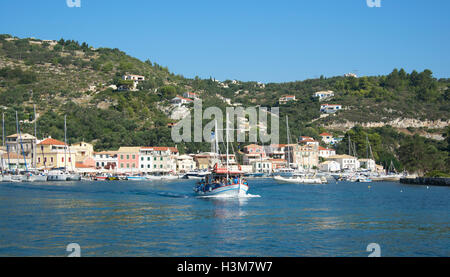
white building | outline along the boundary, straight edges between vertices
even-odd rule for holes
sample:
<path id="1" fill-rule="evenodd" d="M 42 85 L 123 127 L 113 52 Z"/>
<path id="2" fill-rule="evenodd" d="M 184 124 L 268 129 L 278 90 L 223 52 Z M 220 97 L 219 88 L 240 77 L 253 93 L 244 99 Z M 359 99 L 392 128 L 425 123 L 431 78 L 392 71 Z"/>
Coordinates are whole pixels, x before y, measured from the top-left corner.
<path id="1" fill-rule="evenodd" d="M 339 163 L 341 169 L 347 169 L 356 170 L 360 168 L 360 164 L 357 158 L 352 156 L 346 155 L 334 155 L 336 156 L 332 156 L 328 157 L 328 160 L 334 161 L 338 163 Z"/>
<path id="2" fill-rule="evenodd" d="M 154 163 L 153 163 L 155 158 L 153 153 L 153 149 L 141 148 L 139 151 L 139 161 L 138 166 L 139 172 L 144 173 L 148 173 L 153 172 L 154 168 Z"/>
<path id="3" fill-rule="evenodd" d="M 319 146 L 319 142 L 314 139 L 314 138 L 306 136 L 301 136 L 299 140 L 299 144 L 306 145 L 308 145 Z"/>
<path id="4" fill-rule="evenodd" d="M 195 102 L 191 99 L 180 96 L 177 96 L 171 100 L 171 103 L 174 105 L 180 106 L 184 104 L 187 104 Z"/>
<path id="5" fill-rule="evenodd" d="M 184 98 L 193 99 L 199 99 L 199 98 L 198 94 L 197 94 L 193 92 L 185 92 L 183 95 Z"/>
<path id="6" fill-rule="evenodd" d="M 196 163 L 194 160 L 194 158 L 188 155 L 182 155 L 177 157 L 177 172 L 180 173 L 185 173 L 196 169 Z"/>
<path id="7" fill-rule="evenodd" d="M 359 159 L 360 167 L 366 169 L 370 171 L 375 171 L 377 170 L 377 166 L 375 161 L 372 159 Z"/>
<path id="8" fill-rule="evenodd" d="M 165 173 L 170 172 L 175 173 L 177 169 L 177 158 L 179 155 L 178 149 L 174 147 L 141 147 L 139 153 L 139 167 L 140 171 L 145 172 L 154 172 Z M 149 164 L 152 167 L 150 171 L 148 169 Z M 145 168 L 141 168 L 141 161 L 143 166 Z M 152 161 L 149 161 L 148 158 L 153 159 Z M 144 160 L 140 159 L 144 156 Z"/>
<path id="9" fill-rule="evenodd" d="M 330 90 L 326 91 L 320 91 L 315 93 L 315 97 L 318 97 L 319 99 L 319 101 L 333 97 L 334 97 L 334 92 Z"/>
<path id="10" fill-rule="evenodd" d="M 340 110 L 342 110 L 342 105 L 336 104 L 322 104 L 320 110 L 322 113 L 326 113 L 330 114 L 335 113 Z"/>
<path id="11" fill-rule="evenodd" d="M 322 140 L 324 143 L 333 145 L 337 142 L 336 141 L 333 136 L 334 135 L 332 135 L 328 133 L 323 133 L 319 135 L 322 137 Z"/>
<path id="12" fill-rule="evenodd" d="M 319 157 L 325 158 L 326 159 L 332 156 L 335 156 L 336 155 L 336 151 L 333 149 L 326 148 L 322 147 L 319 146 Z"/>
<path id="13" fill-rule="evenodd" d="M 336 172 L 341 170 L 340 164 L 338 162 L 334 161 L 326 161 L 320 164 L 319 163 L 319 167 L 320 171 L 327 172 Z"/>
<path id="14" fill-rule="evenodd" d="M 114 171 L 117 169 L 118 163 L 118 159 L 117 152 L 113 151 L 107 151 L 103 152 L 95 152 L 93 156 L 94 156 L 94 160 L 95 162 L 96 168 L 102 171 Z"/>

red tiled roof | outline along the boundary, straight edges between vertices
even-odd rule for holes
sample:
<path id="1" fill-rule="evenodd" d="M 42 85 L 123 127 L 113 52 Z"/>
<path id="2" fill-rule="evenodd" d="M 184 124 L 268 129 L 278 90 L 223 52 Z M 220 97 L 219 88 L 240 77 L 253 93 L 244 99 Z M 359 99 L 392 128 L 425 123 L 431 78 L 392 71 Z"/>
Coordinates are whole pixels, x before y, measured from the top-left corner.
<path id="1" fill-rule="evenodd" d="M 65 143 L 55 139 L 51 138 L 48 138 L 46 139 L 37 145 L 66 145 Z"/>
<path id="2" fill-rule="evenodd" d="M 141 149 L 149 150 L 160 151 L 165 151 L 169 150 L 174 153 L 178 153 L 178 149 L 175 147 L 141 147 Z"/>
<path id="3" fill-rule="evenodd" d="M 331 134 L 327 133 L 324 133 L 320 134 L 320 136 L 333 136 Z"/>

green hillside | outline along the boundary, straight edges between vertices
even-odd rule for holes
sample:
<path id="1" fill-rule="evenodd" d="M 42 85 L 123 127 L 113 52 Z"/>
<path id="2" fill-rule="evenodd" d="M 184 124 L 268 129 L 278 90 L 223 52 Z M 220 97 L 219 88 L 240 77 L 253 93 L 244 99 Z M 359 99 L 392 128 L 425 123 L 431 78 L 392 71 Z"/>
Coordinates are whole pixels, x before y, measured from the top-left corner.
<path id="1" fill-rule="evenodd" d="M 148 60 L 144 62 L 132 57 L 117 49 L 100 48 L 96 49 L 85 43 L 62 39 L 56 42 L 16 38 L 9 35 L 0 35 L 0 106 L 6 114 L 6 129 L 8 134 L 15 132 L 15 111 L 18 111 L 23 131 L 33 133 L 33 105 L 36 105 L 39 116 L 38 123 L 38 137 L 51 136 L 58 139 L 63 139 L 64 114 L 68 119 L 68 131 L 69 143 L 82 140 L 94 143 L 96 150 L 115 149 L 120 146 L 147 145 L 173 145 L 167 124 L 173 122 L 166 111 L 171 98 L 186 91 L 193 91 L 200 94 L 205 108 L 211 106 L 224 108 L 228 105 L 216 95 L 227 98 L 233 103 L 241 103 L 244 107 L 259 105 L 267 107 L 280 107 L 281 119 L 281 142 L 286 142 L 285 115 L 289 116 L 291 138 L 307 135 L 318 139 L 321 132 L 333 130 L 333 134 L 355 136 L 354 132 L 363 132 L 359 128 L 334 130 L 327 126 L 350 122 L 355 125 L 371 122 L 387 123 L 394 120 L 413 119 L 420 121 L 448 121 L 450 117 L 449 79 L 435 79 L 430 70 L 407 73 L 403 70 L 395 70 L 387 76 L 321 78 L 295 82 L 260 84 L 256 82 L 227 81 L 217 82 L 212 79 L 188 78 L 170 73 L 167 68 Z M 371 135 L 378 163 L 394 159 L 399 168 L 448 171 L 448 129 L 428 127 L 416 128 L 405 126 L 405 128 L 371 128 L 363 130 Z M 413 142 L 426 144 L 422 150 L 441 162 L 429 168 L 422 165 L 415 165 L 406 159 L 406 148 Z M 344 110 L 320 119 L 320 101 L 312 95 L 320 90 L 333 90 L 336 96 L 325 103 L 344 105 Z M 139 84 L 138 91 L 115 91 L 108 86 L 124 84 L 120 77 L 126 73 L 144 75 L 147 80 Z M 194 152 L 210 149 L 208 144 L 187 143 L 179 145 L 181 152 Z M 284 95 L 296 95 L 297 101 L 280 106 L 278 99 Z M 443 136 L 439 141 L 423 138 L 428 134 Z M 344 153 L 344 142 L 337 150 Z M 382 140 L 375 139 L 375 132 Z M 244 145 L 234 144 L 238 148 Z"/>

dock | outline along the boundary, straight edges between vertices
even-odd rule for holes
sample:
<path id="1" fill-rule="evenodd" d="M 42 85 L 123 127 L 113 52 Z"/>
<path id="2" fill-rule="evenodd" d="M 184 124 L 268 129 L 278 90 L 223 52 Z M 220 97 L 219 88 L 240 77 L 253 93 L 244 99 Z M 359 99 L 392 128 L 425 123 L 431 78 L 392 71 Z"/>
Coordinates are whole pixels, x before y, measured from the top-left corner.
<path id="1" fill-rule="evenodd" d="M 438 186 L 450 186 L 450 178 L 446 178 L 428 177 L 418 177 L 416 178 L 402 178 L 400 179 L 400 183 L 406 184 L 419 185 Z"/>

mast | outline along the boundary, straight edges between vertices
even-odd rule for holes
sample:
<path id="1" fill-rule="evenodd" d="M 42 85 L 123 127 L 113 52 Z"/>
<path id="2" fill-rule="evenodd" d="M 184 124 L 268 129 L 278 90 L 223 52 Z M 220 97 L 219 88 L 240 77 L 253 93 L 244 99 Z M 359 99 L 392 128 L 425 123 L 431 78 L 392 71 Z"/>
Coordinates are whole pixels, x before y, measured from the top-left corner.
<path id="1" fill-rule="evenodd" d="M 227 177 L 227 182 L 229 178 L 229 156 L 228 158 L 229 153 L 228 136 L 228 112 L 226 115 L 226 161 Z"/>
<path id="2" fill-rule="evenodd" d="M 19 169 L 19 144 L 18 146 L 19 142 L 18 140 L 19 136 L 19 129 L 18 118 L 18 114 L 16 110 L 16 131 L 17 135 L 16 140 L 16 155 L 17 153 L 16 162 L 16 169 L 17 173 Z"/>
<path id="3" fill-rule="evenodd" d="M 4 148 L 5 144 L 5 115 L 3 112 L 2 119 L 2 145 Z"/>
<path id="4" fill-rule="evenodd" d="M 286 114 L 286 118 L 287 134 L 287 142 L 288 144 L 287 146 L 288 154 L 287 167 L 289 170 L 290 166 L 290 152 L 289 148 L 290 142 L 289 125 L 288 121 L 288 117 Z"/>
<path id="5" fill-rule="evenodd" d="M 348 153 L 350 157 L 352 155 L 351 148 L 351 139 L 349 133 L 348 136 Z"/>
<path id="6" fill-rule="evenodd" d="M 66 117 L 67 117 L 65 114 L 64 123 L 64 140 L 65 144 L 64 151 L 64 157 L 65 171 L 67 171 L 67 159 L 66 155 L 67 149 L 67 140 L 66 133 L 67 129 L 66 124 Z"/>
<path id="7" fill-rule="evenodd" d="M 36 106 L 34 103 L 34 122 L 35 120 L 34 129 L 34 134 L 36 142 L 34 145 L 32 143 L 33 153 L 33 157 L 34 169 L 38 168 L 37 167 L 37 156 L 36 158 L 37 152 L 36 148 L 37 146 L 37 125 L 36 110 Z"/>

